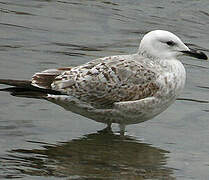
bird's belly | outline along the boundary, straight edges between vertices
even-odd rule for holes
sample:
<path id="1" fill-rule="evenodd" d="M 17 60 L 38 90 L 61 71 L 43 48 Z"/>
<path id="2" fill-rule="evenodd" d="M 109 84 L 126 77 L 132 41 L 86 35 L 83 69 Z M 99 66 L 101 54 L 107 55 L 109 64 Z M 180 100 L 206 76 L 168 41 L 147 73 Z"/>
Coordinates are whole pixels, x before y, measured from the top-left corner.
<path id="1" fill-rule="evenodd" d="M 148 105 L 150 107 L 144 107 L 143 109 L 139 108 L 138 109 L 130 110 L 129 112 L 125 111 L 127 112 L 122 111 L 122 115 L 120 119 L 120 122 L 117 122 L 119 119 L 116 118 L 116 123 L 131 124 L 135 124 L 143 122 L 151 119 L 158 115 L 167 109 L 171 104 L 175 102 L 176 98 L 176 96 L 174 96 L 169 98 L 164 101 L 157 99 L 156 100 L 156 101 L 152 103 L 154 104 Z"/>

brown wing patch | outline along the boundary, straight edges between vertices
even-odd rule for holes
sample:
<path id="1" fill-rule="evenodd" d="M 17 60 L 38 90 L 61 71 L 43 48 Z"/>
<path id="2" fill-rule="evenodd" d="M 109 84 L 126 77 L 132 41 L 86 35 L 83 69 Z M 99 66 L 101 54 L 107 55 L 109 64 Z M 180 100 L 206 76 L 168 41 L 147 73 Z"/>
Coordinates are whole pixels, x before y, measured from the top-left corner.
<path id="1" fill-rule="evenodd" d="M 51 85 L 57 76 L 61 75 L 64 71 L 69 71 L 73 68 L 69 67 L 62 67 L 64 68 L 53 69 L 49 69 L 42 72 L 36 73 L 32 78 L 32 85 L 42 88 L 49 89 L 51 89 Z"/>
<path id="2" fill-rule="evenodd" d="M 86 96 L 87 102 L 91 103 L 94 107 L 101 108 L 103 108 L 112 107 L 115 102 L 128 101 L 133 101 L 143 99 L 147 97 L 150 97 L 155 95 L 159 89 L 158 85 L 152 82 L 150 82 L 143 86 L 139 85 L 133 85 L 130 87 L 114 87 L 116 88 L 112 91 L 106 92 L 106 95 L 101 97 L 91 94 L 95 94 L 94 93 L 90 93 L 87 95 Z M 86 100 L 84 99 L 83 99 L 84 101 Z"/>
<path id="3" fill-rule="evenodd" d="M 63 72 L 60 76 L 56 77 L 52 85 L 53 90 L 59 91 L 75 97 L 84 102 L 88 103 L 97 108 L 108 108 L 113 106 L 115 102 L 128 101 L 133 101 L 142 99 L 148 97 L 154 96 L 159 89 L 159 84 L 155 81 L 157 77 L 157 73 L 151 70 L 153 65 L 147 66 L 144 67 L 145 62 L 138 62 L 134 60 L 130 59 L 124 60 L 124 58 L 114 56 L 109 59 L 99 59 L 81 66 L 73 68 L 69 71 Z"/>
<path id="4" fill-rule="evenodd" d="M 39 74 L 35 74 L 32 79 L 32 84 L 36 86 L 48 89 L 51 89 L 51 85 L 54 80 L 58 75 L 45 74 L 37 73 Z"/>

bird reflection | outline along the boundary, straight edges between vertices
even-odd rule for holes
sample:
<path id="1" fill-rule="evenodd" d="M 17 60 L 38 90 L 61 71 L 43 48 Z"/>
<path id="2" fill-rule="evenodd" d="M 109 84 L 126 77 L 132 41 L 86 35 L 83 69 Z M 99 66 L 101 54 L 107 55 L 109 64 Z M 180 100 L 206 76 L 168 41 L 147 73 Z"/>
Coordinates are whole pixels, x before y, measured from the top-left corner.
<path id="1" fill-rule="evenodd" d="M 68 142 L 61 142 L 53 145 L 45 143 L 30 141 L 30 143 L 39 143 L 42 148 L 40 149 L 14 149 L 8 153 L 8 157 L 3 160 L 4 167 L 10 170 L 4 177 L 6 180 L 6 177 L 23 177 L 28 175 L 35 176 L 67 177 L 69 179 L 120 179 L 129 179 L 134 180 L 156 178 L 174 179 L 172 176 L 172 169 L 165 166 L 167 157 L 168 151 L 163 150 L 141 142 L 129 136 L 122 137 L 114 134 L 95 133 L 86 135 L 79 139 L 75 139 Z"/>

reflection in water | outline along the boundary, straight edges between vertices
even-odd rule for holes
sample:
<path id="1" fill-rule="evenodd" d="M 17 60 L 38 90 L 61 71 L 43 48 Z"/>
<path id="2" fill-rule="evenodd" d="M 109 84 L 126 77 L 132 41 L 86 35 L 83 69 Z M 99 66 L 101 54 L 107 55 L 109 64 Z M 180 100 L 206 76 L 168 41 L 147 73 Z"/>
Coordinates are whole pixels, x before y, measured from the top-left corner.
<path id="1" fill-rule="evenodd" d="M 27 175 L 36 176 L 43 176 L 66 177 L 70 179 L 138 179 L 157 178 L 174 179 L 172 176 L 172 169 L 165 167 L 166 163 L 166 155 L 168 152 L 151 146 L 147 144 L 139 142 L 132 138 L 128 137 L 120 137 L 120 135 L 96 133 L 87 135 L 79 139 L 72 140 L 68 142 L 64 142 L 54 145 L 37 142 L 29 142 L 32 143 L 39 143 L 42 147 L 42 149 L 34 149 L 30 150 L 26 149 L 17 149 L 13 150 L 9 153 L 7 158 L 2 158 L 3 166 L 7 168 L 7 173 L 4 173 L 4 178 L 19 177 L 23 177 Z"/>

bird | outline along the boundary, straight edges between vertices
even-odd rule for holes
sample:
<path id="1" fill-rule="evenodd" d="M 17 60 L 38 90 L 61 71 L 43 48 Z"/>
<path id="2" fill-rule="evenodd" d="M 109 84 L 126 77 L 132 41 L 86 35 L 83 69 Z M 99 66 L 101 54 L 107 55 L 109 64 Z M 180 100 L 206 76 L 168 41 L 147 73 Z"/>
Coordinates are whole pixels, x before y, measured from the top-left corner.
<path id="1" fill-rule="evenodd" d="M 153 30 L 144 35 L 141 40 L 137 53 L 126 55 L 116 55 L 95 59 L 84 64 L 74 67 L 66 67 L 54 69 L 48 69 L 44 71 L 35 73 L 30 80 L 0 79 L 0 84 L 5 84 L 11 87 L 1 89 L 1 91 L 9 91 L 13 96 L 22 97 L 43 99 L 56 104 L 71 112 L 76 113 L 93 120 L 106 124 L 104 131 L 110 132 L 112 123 L 119 123 L 120 134 L 124 135 L 126 125 L 135 124 L 143 122 L 153 118 L 168 108 L 175 101 L 182 91 L 184 87 L 186 78 L 186 72 L 184 66 L 178 58 L 183 55 L 190 56 L 195 58 L 207 60 L 207 56 L 205 53 L 191 49 L 182 42 L 181 39 L 171 32 L 164 30 Z"/>

